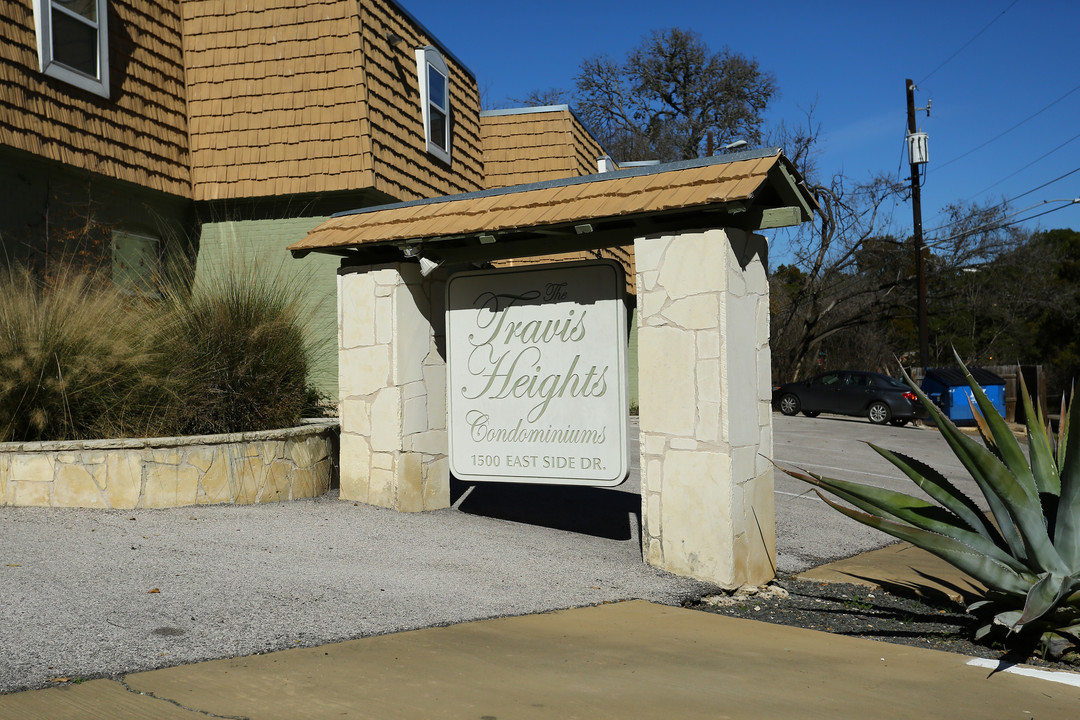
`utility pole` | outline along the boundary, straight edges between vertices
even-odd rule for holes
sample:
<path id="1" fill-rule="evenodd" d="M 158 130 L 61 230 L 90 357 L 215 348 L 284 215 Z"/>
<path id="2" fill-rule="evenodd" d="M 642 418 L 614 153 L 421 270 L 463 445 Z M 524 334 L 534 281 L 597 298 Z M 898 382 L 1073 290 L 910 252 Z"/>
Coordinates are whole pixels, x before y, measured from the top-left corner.
<path id="1" fill-rule="evenodd" d="M 915 113 L 914 95 L 915 85 L 911 79 L 906 79 L 909 160 L 913 219 L 913 233 L 916 256 L 916 268 L 918 319 L 918 332 L 920 359 L 923 368 L 929 367 L 929 361 L 925 249 L 922 228 L 919 165 L 927 162 L 926 135 L 917 132 Z M 929 116 L 929 103 L 925 109 Z"/>

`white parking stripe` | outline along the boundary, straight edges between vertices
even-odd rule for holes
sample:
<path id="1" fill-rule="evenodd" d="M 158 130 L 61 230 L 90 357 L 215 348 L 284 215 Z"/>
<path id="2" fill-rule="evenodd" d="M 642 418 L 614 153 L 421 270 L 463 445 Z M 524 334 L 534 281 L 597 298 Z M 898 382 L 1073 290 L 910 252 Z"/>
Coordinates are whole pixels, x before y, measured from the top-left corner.
<path id="1" fill-rule="evenodd" d="M 847 474 L 853 474 L 864 475 L 894 480 L 899 479 L 904 479 L 902 476 L 854 470 L 847 468 L 828 466 L 802 462 L 794 459 L 773 458 L 774 462 L 778 463 L 789 464 L 795 468 L 816 469 L 831 471 L 838 471 Z"/>
<path id="2" fill-rule="evenodd" d="M 1024 676 L 1033 677 L 1049 681 L 1056 682 L 1080 688 L 1080 674 L 1063 671 L 1051 671 L 1025 667 L 1007 666 L 1000 669 L 1000 671 Z M 978 658 L 973 658 L 966 665 L 986 668 L 998 671 L 1001 663 L 992 659 Z"/>
<path id="3" fill-rule="evenodd" d="M 814 501 L 821 501 L 814 493 L 813 495 L 811 490 L 804 491 L 803 493 L 795 493 L 778 490 L 774 490 L 775 494 L 788 496 L 800 499 L 804 499 Z"/>

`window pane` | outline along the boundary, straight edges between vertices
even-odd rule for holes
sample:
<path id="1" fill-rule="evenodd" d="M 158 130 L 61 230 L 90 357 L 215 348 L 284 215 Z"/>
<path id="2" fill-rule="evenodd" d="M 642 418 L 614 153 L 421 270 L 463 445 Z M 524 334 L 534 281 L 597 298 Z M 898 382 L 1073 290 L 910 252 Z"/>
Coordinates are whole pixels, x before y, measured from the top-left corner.
<path id="1" fill-rule="evenodd" d="M 97 29 L 62 12 L 53 10 L 52 15 L 52 30 L 53 56 L 55 60 L 70 68 L 94 77 L 98 77 L 98 66 Z"/>
<path id="2" fill-rule="evenodd" d="M 430 141 L 442 148 L 446 148 L 447 144 L 446 140 L 447 136 L 447 119 L 445 114 L 438 108 L 433 103 L 430 107 Z"/>
<path id="3" fill-rule="evenodd" d="M 432 66 L 428 65 L 428 87 L 429 99 L 431 103 L 444 110 L 446 109 L 446 95 L 447 91 L 446 78 Z"/>
<path id="4" fill-rule="evenodd" d="M 68 10 L 77 14 L 93 22 L 97 22 L 97 0 L 54 0 L 53 5 L 61 6 Z"/>

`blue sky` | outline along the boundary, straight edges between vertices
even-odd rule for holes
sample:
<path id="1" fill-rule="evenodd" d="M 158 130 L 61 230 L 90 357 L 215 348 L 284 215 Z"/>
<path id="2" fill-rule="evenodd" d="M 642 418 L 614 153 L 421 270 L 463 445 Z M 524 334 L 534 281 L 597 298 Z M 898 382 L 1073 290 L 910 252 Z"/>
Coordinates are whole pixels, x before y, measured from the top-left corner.
<path id="1" fill-rule="evenodd" d="M 571 88 L 582 58 L 604 53 L 620 60 L 653 29 L 678 27 L 696 30 L 713 50 L 725 47 L 755 59 L 776 77 L 782 95 L 766 113 L 767 122 L 799 122 L 812 105 L 825 137 L 819 167 L 823 174 L 841 172 L 855 179 L 892 172 L 907 178 L 905 77 L 917 82 L 916 107 L 933 100 L 930 118 L 919 112 L 918 123 L 929 136 L 930 162 L 923 190 L 923 223 L 929 237 L 944 221 L 940 208 L 953 201 L 1012 201 L 1011 208 L 1020 220 L 1064 205 L 1043 200 L 1080 198 L 1080 60 L 1073 47 L 1080 29 L 1080 3 L 1075 0 L 1004 0 L 885 3 L 872 1 L 807 3 L 782 1 L 746 3 L 689 0 L 664 2 L 554 1 L 521 3 L 503 0 L 401 0 L 405 7 L 475 73 L 486 107 L 502 106 L 534 89 Z M 1079 203 L 1023 223 L 1027 227 L 1080 229 Z M 911 207 L 903 203 L 894 209 L 895 232 L 910 233 Z"/>

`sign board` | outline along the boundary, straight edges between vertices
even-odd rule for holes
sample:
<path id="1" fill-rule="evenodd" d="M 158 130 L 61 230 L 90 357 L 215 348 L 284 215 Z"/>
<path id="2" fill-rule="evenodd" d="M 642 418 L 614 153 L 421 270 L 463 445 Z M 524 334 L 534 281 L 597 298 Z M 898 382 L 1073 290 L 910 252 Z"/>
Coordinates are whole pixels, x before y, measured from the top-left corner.
<path id="1" fill-rule="evenodd" d="M 589 261 L 459 273 L 448 279 L 446 328 L 449 458 L 452 474 L 462 480 L 613 486 L 625 481 L 629 470 L 628 430 L 627 331 L 623 267 L 612 261 Z"/>

